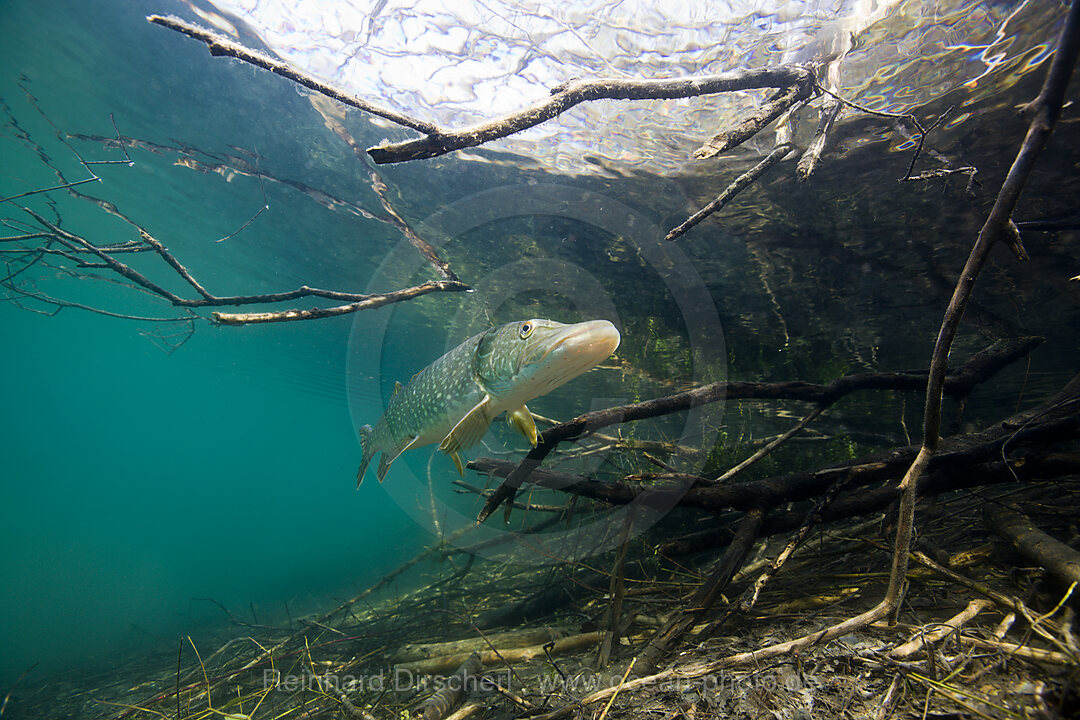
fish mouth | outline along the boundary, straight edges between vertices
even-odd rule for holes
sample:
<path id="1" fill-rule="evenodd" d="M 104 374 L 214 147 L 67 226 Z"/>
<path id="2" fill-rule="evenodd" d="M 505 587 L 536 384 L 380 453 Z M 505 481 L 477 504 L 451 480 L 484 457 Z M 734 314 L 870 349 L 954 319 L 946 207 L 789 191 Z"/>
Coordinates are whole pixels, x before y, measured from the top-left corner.
<path id="1" fill-rule="evenodd" d="M 556 387 L 594 367 L 612 354 L 621 343 L 621 335 L 614 325 L 606 320 L 593 320 L 568 326 L 544 341 L 537 349 L 534 362 L 544 366 L 550 378 L 551 387 Z"/>

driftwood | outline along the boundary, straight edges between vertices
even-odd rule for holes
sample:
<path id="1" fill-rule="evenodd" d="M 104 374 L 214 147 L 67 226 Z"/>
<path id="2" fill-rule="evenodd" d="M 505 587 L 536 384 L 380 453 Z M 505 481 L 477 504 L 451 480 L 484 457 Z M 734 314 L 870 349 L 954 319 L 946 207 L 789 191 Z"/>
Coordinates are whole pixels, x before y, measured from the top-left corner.
<path id="1" fill-rule="evenodd" d="M 931 469 L 920 482 L 917 495 L 924 498 L 956 490 L 1015 482 L 1030 482 L 1050 480 L 1080 473 L 1080 453 L 1033 451 L 1021 456 L 1021 462 L 994 461 L 953 467 L 948 464 L 940 468 Z M 894 485 L 886 484 L 878 488 L 860 491 L 838 499 L 820 510 L 818 523 L 828 523 L 884 511 L 895 504 L 900 492 Z M 666 540 L 656 547 L 659 554 L 673 557 L 691 554 L 727 545 L 732 541 L 734 533 L 729 524 L 719 524 L 714 527 Z M 770 513 L 759 532 L 762 537 L 789 532 L 799 527 L 809 509 L 796 506 L 787 510 L 775 510 Z M 915 451 L 913 446 L 908 457 L 913 459 Z"/>
<path id="2" fill-rule="evenodd" d="M 1010 542 L 1021 554 L 1043 567 L 1052 575 L 1067 585 L 1080 583 L 1080 553 L 1036 527 L 1027 517 L 1003 507 L 988 507 L 985 516 L 987 525 L 996 533 Z"/>
<path id="3" fill-rule="evenodd" d="M 517 648 L 543 644 L 556 639 L 560 635 L 556 630 L 549 628 L 539 628 L 493 634 L 484 637 L 438 643 L 416 644 L 411 643 L 402 646 L 389 657 L 392 662 L 401 663 L 428 659 L 485 649 L 492 645 L 501 648 Z"/>
<path id="4" fill-rule="evenodd" d="M 213 312 L 213 318 L 219 323 L 231 325 L 302 320 L 329 317 L 370 309 L 440 291 L 461 291 L 469 288 L 457 279 L 429 281 L 413 287 L 381 294 L 350 293 L 303 286 L 286 292 L 236 296 L 219 296 L 209 292 L 167 248 L 145 228 L 126 217 L 112 206 L 112 214 L 122 218 L 135 228 L 145 249 L 155 252 L 199 297 L 185 298 L 160 285 L 116 257 L 117 248 L 97 244 L 47 219 L 29 208 L 22 208 L 41 228 L 43 232 L 9 238 L 0 238 L 0 242 L 29 237 L 46 241 L 42 249 L 28 248 L 23 251 L 29 255 L 53 252 L 76 262 L 78 268 L 99 268 L 111 271 L 135 287 L 160 298 L 177 307 L 190 309 L 277 303 L 311 297 L 347 302 L 333 307 L 253 313 L 235 313 Z M 10 277 L 3 280 L 5 287 L 22 295 L 61 306 L 74 306 L 20 288 Z M 120 246 L 121 250 L 131 251 L 131 246 Z"/>
<path id="5" fill-rule="evenodd" d="M 673 241 L 684 234 L 711 214 L 719 211 L 732 199 L 770 168 L 778 163 L 794 150 L 794 146 L 789 143 L 783 143 L 778 145 L 764 158 L 752 168 L 737 178 L 711 202 L 695 213 L 682 223 L 668 232 L 664 239 L 668 241 Z"/>
<path id="6" fill-rule="evenodd" d="M 640 673 L 652 673 L 672 647 L 699 618 L 710 609 L 741 566 L 757 539 L 766 511 L 755 508 L 748 511 L 743 517 L 728 548 L 706 580 L 694 593 L 684 607 L 683 612 L 670 619 L 661 630 L 655 633 L 646 646 L 637 655 L 635 665 Z"/>
<path id="7" fill-rule="evenodd" d="M 416 712 L 416 716 L 426 720 L 441 720 L 458 706 L 467 693 L 471 683 L 476 682 L 472 679 L 482 670 L 479 654 L 472 653 L 460 665 L 451 677 L 447 679 L 446 684 L 424 703 Z"/>
<path id="8" fill-rule="evenodd" d="M 427 133 L 440 132 L 438 127 L 376 105 L 326 84 L 278 60 L 234 42 L 224 36 L 188 23 L 174 16 L 149 15 L 147 21 L 181 33 L 206 44 L 211 55 L 232 57 L 265 69 L 345 104 L 386 119 L 397 124 Z"/>
<path id="9" fill-rule="evenodd" d="M 423 133 L 425 137 L 368 148 L 367 154 L 376 164 L 395 163 L 430 158 L 504 138 L 552 119 L 580 103 L 604 99 L 635 100 L 687 98 L 732 91 L 773 88 L 776 93 L 732 127 L 715 134 L 692 154 L 697 159 L 712 158 L 749 140 L 781 116 L 792 113 L 816 95 L 828 95 L 817 134 L 798 165 L 797 175 L 805 179 L 819 162 L 827 134 L 842 105 L 870 114 L 910 122 L 916 130 L 916 147 L 903 180 L 919 180 L 945 173 L 967 172 L 973 180 L 975 168 L 944 169 L 913 177 L 914 166 L 922 151 L 927 133 L 943 122 L 945 113 L 927 128 L 912 114 L 877 111 L 842 98 L 816 80 L 817 67 L 791 65 L 737 70 L 717 75 L 669 79 L 575 78 L 551 89 L 548 97 L 518 111 L 465 128 L 447 129 L 371 103 L 323 82 L 279 60 L 243 46 L 223 36 L 171 16 L 150 15 L 147 20 L 204 43 L 212 55 L 232 57 L 270 71 L 332 99 Z M 756 167 L 733 182 L 717 199 L 668 234 L 668 240 L 675 239 L 703 218 L 716 211 L 764 171 L 797 148 L 781 141 L 777 148 Z"/>
<path id="10" fill-rule="evenodd" d="M 368 153 L 376 164 L 394 163 L 434 157 L 465 148 L 472 147 L 528 129 L 553 118 L 581 103 L 605 99 L 631 100 L 684 98 L 759 88 L 777 88 L 782 92 L 726 136 L 726 140 L 715 138 L 706 144 L 705 157 L 714 147 L 730 147 L 746 140 L 798 101 L 810 97 L 814 88 L 813 74 L 808 68 L 792 65 L 741 70 L 715 75 L 673 79 L 574 79 L 551 89 L 550 96 L 528 107 L 496 119 L 467 128 L 449 130 L 376 105 L 326 84 L 278 60 L 240 45 L 217 33 L 204 29 L 173 16 L 149 15 L 147 21 L 181 33 L 205 44 L 212 55 L 232 57 L 265 69 L 340 102 L 425 134 L 423 138 L 369 148 Z"/>
<path id="11" fill-rule="evenodd" d="M 806 471 L 741 483 L 712 484 L 707 478 L 679 473 L 651 473 L 628 476 L 621 481 L 609 481 L 536 469 L 530 477 L 534 484 L 617 505 L 628 504 L 639 499 L 666 507 L 671 503 L 670 495 L 679 495 L 675 502 L 680 506 L 715 512 L 777 506 L 782 503 L 803 501 L 816 497 L 837 482 L 844 481 L 847 490 L 859 490 L 858 494 L 846 500 L 841 498 L 820 512 L 824 519 L 835 519 L 880 509 L 896 498 L 896 487 L 888 486 L 869 491 L 865 488 L 900 478 L 917 456 L 919 447 L 914 445 L 873 454 L 814 471 Z M 1045 474 L 1032 477 L 1052 477 L 1072 473 L 1074 454 L 1061 453 L 1032 456 L 1033 467 L 1012 469 L 1007 463 L 996 462 L 1006 444 L 1011 452 L 1073 439 L 1080 428 L 1080 410 L 1061 408 L 1051 414 L 1044 406 L 1018 414 L 979 433 L 951 438 L 929 465 L 929 474 L 919 482 L 919 492 L 932 493 L 978 485 L 1006 482 L 1022 476 L 1016 473 L 1043 470 Z M 509 478 L 520 466 L 510 462 L 481 457 L 468 465 L 475 470 Z"/>
<path id="12" fill-rule="evenodd" d="M 561 442 L 581 438 L 610 425 L 664 415 L 727 399 L 779 399 L 809 401 L 825 407 L 858 390 L 918 390 L 924 388 L 927 374 L 915 372 L 867 373 L 845 376 L 826 385 L 801 382 L 786 382 L 774 383 L 723 381 L 652 400 L 595 411 L 547 429 L 540 436 L 537 444 L 489 497 L 478 515 L 477 522 L 484 522 L 505 500 L 513 498 L 521 484 L 530 478 L 542 462 Z M 943 386 L 944 391 L 955 397 L 965 397 L 979 384 L 1004 367 L 1025 355 L 1041 342 L 1041 338 L 1029 337 L 1008 341 L 1000 341 L 975 355 L 949 376 Z M 487 465 L 486 459 L 471 461 L 468 466 L 473 469 L 504 467 L 494 463 Z"/>
<path id="13" fill-rule="evenodd" d="M 682 98 L 757 88 L 799 88 L 800 95 L 812 81 L 812 75 L 808 69 L 796 66 L 780 66 L 736 71 L 718 75 L 662 80 L 630 80 L 606 78 L 573 80 L 552 89 L 549 97 L 527 108 L 479 125 L 454 131 L 444 130 L 419 139 L 369 148 L 368 153 L 378 165 L 433 157 L 456 150 L 475 146 L 516 133 L 544 122 L 583 102 L 604 99 L 665 99 Z M 749 137 L 751 133 L 742 137 L 741 142 Z"/>
<path id="14" fill-rule="evenodd" d="M 526 662 L 534 658 L 575 652 L 598 644 L 602 641 L 604 633 L 598 631 L 569 636 L 541 644 L 526 647 L 498 648 L 470 653 L 465 652 L 406 663 L 396 664 L 396 671 L 410 673 L 417 675 L 441 673 L 459 666 L 470 657 L 477 657 L 479 663 L 486 666 L 517 662 Z"/>
<path id="15" fill-rule="evenodd" d="M 908 657 L 922 650 L 926 645 L 935 643 L 955 633 L 961 627 L 980 613 L 993 605 L 991 601 L 983 599 L 976 599 L 969 602 L 965 609 L 929 632 L 921 633 L 907 643 L 894 649 L 889 654 L 889 658 L 900 659 Z"/>
<path id="16" fill-rule="evenodd" d="M 70 136 L 79 139 L 98 141 L 123 152 L 125 160 L 86 160 L 55 128 L 63 143 L 90 175 L 88 179 L 38 189 L 0 200 L 6 202 L 32 195 L 62 190 L 93 204 L 128 225 L 137 239 L 108 242 L 93 240 L 65 226 L 60 218 L 52 222 L 28 207 L 21 208 L 31 221 L 23 225 L 35 231 L 0 237 L 8 272 L 0 278 L 0 284 L 23 308 L 34 309 L 21 303 L 29 299 L 53 308 L 49 315 L 66 308 L 76 308 L 108 316 L 145 322 L 186 323 L 188 330 L 167 336 L 158 332 L 153 339 L 171 352 L 194 332 L 194 321 L 205 319 L 194 310 L 262 304 L 276 304 L 309 298 L 333 301 L 338 305 L 255 313 L 212 312 L 213 322 L 230 325 L 308 320 L 338 316 L 412 299 L 435 292 L 460 291 L 468 289 L 429 245 L 391 207 L 380 179 L 372 173 L 373 188 L 379 196 L 388 215 L 382 219 L 354 205 L 293 181 L 283 183 L 331 207 L 345 207 L 352 213 L 397 227 L 441 278 L 386 293 L 366 294 L 303 286 L 284 292 L 226 296 L 217 295 L 209 291 L 151 231 L 121 211 L 114 203 L 81 193 L 77 188 L 87 182 L 102 180 L 93 169 L 100 164 L 133 165 L 127 147 L 144 147 L 155 153 L 170 149 L 184 154 L 180 164 L 206 172 L 238 173 L 277 182 L 277 178 L 239 161 L 237 167 L 199 162 L 183 151 L 123 136 L 117 128 L 115 138 Z M 187 312 L 180 317 L 153 317 L 115 312 L 50 296 L 38 289 L 26 271 L 34 267 L 53 269 L 74 277 L 100 277 L 160 299 Z M 186 297 L 157 282 L 120 259 L 123 255 L 153 253 L 195 296 Z M 47 160 L 48 154 L 27 134 L 24 140 L 36 146 L 39 154 L 61 180 L 65 176 Z M 267 207 L 264 192 L 264 204 L 241 228 L 217 241 L 227 240 L 251 224 Z M 34 96 L 27 91 L 28 101 L 51 123 Z M 88 275 L 92 270 L 102 270 L 116 277 Z"/>

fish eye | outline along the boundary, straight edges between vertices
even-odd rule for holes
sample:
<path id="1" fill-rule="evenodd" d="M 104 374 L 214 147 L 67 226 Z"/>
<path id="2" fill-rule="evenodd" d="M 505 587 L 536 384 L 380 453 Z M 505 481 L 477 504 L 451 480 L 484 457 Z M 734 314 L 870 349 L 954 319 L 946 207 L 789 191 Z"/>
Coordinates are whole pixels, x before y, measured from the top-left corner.
<path id="1" fill-rule="evenodd" d="M 519 336 L 521 339 L 525 339 L 529 337 L 533 330 L 533 325 L 529 322 L 524 322 L 519 329 Z"/>

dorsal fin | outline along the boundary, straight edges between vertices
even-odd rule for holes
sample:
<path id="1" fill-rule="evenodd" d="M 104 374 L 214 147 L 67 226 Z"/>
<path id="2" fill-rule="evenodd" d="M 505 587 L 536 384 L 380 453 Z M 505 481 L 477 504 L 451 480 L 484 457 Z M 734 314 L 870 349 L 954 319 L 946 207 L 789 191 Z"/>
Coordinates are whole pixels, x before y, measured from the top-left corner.
<path id="1" fill-rule="evenodd" d="M 395 381 L 394 385 L 394 389 L 390 397 L 396 396 L 395 395 L 402 390 L 403 386 L 399 381 Z"/>

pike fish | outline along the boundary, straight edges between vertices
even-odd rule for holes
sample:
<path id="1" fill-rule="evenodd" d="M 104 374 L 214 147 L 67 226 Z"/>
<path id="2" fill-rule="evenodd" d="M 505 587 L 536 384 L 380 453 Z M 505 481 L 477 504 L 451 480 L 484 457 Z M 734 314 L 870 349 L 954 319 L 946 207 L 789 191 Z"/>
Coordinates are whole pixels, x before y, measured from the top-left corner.
<path id="1" fill-rule="evenodd" d="M 544 319 L 531 319 L 494 327 L 470 338 L 417 373 L 404 388 L 398 383 L 385 411 L 374 427 L 365 424 L 359 431 L 364 456 L 357 474 L 358 488 L 375 454 L 382 452 L 375 474 L 381 483 L 394 460 L 406 450 L 438 442 L 441 451 L 451 456 L 459 473 L 464 474 L 460 453 L 480 441 L 496 417 L 505 411 L 507 422 L 523 434 L 535 448 L 537 441 L 535 422 L 525 403 L 560 386 L 597 365 L 612 354 L 621 340 L 618 330 L 605 319 L 567 325 Z"/>

